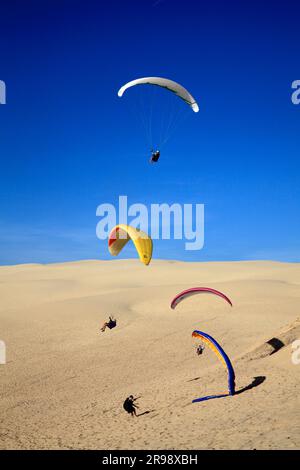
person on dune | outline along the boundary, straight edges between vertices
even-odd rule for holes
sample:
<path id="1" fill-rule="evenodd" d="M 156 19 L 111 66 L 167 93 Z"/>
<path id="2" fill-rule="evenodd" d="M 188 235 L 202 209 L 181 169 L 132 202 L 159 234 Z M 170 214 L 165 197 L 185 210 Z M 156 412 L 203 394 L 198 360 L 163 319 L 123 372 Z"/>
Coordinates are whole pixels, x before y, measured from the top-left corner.
<path id="1" fill-rule="evenodd" d="M 196 350 L 196 352 L 198 356 L 202 355 L 202 354 L 204 350 L 204 346 L 200 345 L 199 345 Z"/>
<path id="2" fill-rule="evenodd" d="M 134 402 L 140 398 L 141 397 L 138 397 L 134 398 L 133 395 L 129 395 L 131 396 L 127 397 L 123 404 L 123 407 L 126 412 L 127 410 L 127 413 L 131 414 L 132 417 L 136 416 L 137 418 L 136 409 L 136 408 L 140 408 Z"/>
<path id="3" fill-rule="evenodd" d="M 117 324 L 116 320 L 113 316 L 109 316 L 109 320 L 108 322 L 104 322 L 104 323 L 100 330 L 102 331 L 100 332 L 105 332 L 106 328 L 112 329 L 117 326 L 115 325 Z"/>

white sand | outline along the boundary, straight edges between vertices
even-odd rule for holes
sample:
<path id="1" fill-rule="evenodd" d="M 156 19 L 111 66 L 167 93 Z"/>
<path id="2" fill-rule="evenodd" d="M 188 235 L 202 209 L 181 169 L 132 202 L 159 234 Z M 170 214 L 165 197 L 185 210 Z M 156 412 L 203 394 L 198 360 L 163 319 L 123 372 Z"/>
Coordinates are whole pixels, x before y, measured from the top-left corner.
<path id="1" fill-rule="evenodd" d="M 119 261 L 91 261 L 50 265 L 25 265 L 0 268 L 0 339 L 5 341 L 7 348 L 7 365 L 0 365 L 0 449 L 7 449 L 98 449 L 295 449 L 300 447 L 299 366 L 291 363 L 291 342 L 300 336 L 299 324 L 296 320 L 300 317 L 300 265 L 273 262 L 187 263 L 154 260 L 148 268 L 136 260 Z M 236 396 L 191 404 L 193 398 L 225 391 L 227 386 L 226 371 L 207 348 L 200 358 L 196 356 L 190 334 L 195 328 L 205 331 L 217 339 L 230 357 L 235 368 L 237 391 L 252 383 L 254 377 L 265 377 L 261 384 Z M 194 286 L 208 286 L 221 290 L 232 299 L 234 307 L 230 308 L 222 299 L 208 295 L 195 296 L 181 303 L 174 312 L 170 307 L 170 300 L 182 290 Z M 133 419 L 122 408 L 123 401 L 130 394 L 141 395 L 139 412 L 155 410 Z M 99 335 L 99 327 L 111 312 L 117 316 L 118 328 Z M 285 346 L 270 356 L 270 347 L 264 343 L 274 337 L 282 339 Z"/>

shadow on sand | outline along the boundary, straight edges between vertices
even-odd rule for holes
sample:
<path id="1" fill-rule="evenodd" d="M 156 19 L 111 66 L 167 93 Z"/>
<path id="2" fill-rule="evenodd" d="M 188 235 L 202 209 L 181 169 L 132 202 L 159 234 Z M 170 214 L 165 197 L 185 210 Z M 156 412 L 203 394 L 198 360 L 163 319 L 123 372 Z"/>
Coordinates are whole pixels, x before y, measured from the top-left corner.
<path id="1" fill-rule="evenodd" d="M 271 355 L 277 352 L 283 347 L 285 346 L 284 342 L 279 339 L 274 337 L 268 341 L 267 340 L 267 344 L 271 345 L 273 347 L 273 351 L 269 354 Z"/>
<path id="2" fill-rule="evenodd" d="M 151 413 L 155 411 L 155 409 L 151 410 L 149 410 L 142 413 L 137 414 L 136 417 L 138 417 Z"/>
<path id="3" fill-rule="evenodd" d="M 252 383 L 251 383 L 245 387 L 237 391 L 236 390 L 234 395 L 237 395 L 242 393 L 246 391 L 256 387 L 263 383 L 266 379 L 266 377 L 264 376 L 256 376 L 258 377 L 254 377 Z"/>
<path id="4" fill-rule="evenodd" d="M 197 381 L 197 380 L 201 379 L 201 377 L 197 377 L 192 379 L 187 380 L 187 382 Z"/>

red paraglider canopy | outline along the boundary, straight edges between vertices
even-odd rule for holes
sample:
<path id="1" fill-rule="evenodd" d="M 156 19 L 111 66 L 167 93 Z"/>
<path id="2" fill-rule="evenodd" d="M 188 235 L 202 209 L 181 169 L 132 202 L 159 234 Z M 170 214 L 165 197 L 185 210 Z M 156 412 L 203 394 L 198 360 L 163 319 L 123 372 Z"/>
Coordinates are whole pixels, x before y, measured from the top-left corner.
<path id="1" fill-rule="evenodd" d="M 171 308 L 175 310 L 176 307 L 181 301 L 190 296 L 202 293 L 208 293 L 216 295 L 222 298 L 226 301 L 232 306 L 232 302 L 231 301 L 226 295 L 219 291 L 208 287 L 194 287 L 196 288 L 192 288 L 185 290 L 177 295 L 172 301 L 171 304 Z"/>

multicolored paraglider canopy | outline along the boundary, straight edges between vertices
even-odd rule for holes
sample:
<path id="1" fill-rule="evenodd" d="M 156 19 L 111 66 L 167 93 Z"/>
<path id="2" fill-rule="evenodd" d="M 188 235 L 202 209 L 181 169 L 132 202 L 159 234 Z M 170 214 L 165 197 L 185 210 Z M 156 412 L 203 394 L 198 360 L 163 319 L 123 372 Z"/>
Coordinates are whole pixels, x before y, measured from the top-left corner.
<path id="1" fill-rule="evenodd" d="M 180 302 L 185 299 L 191 296 L 203 293 L 213 294 L 222 298 L 232 306 L 232 302 L 231 301 L 226 295 L 219 291 L 212 288 L 206 287 L 194 287 L 183 291 L 177 295 L 175 297 L 172 301 L 171 304 L 171 309 L 175 309 Z"/>
<path id="2" fill-rule="evenodd" d="M 121 224 L 114 227 L 111 232 L 108 239 L 108 248 L 111 255 L 117 256 L 128 242 L 130 240 L 132 240 L 139 256 L 141 262 L 147 265 L 150 263 L 152 256 L 153 245 L 150 237 L 144 232 L 136 228 L 132 227 L 128 225 Z"/>
<path id="3" fill-rule="evenodd" d="M 231 396 L 235 394 L 235 376 L 233 367 L 230 360 L 223 349 L 216 340 L 206 333 L 198 330 L 193 330 L 192 337 L 200 339 L 204 343 L 209 346 L 209 347 L 216 355 L 223 365 L 227 370 L 228 374 L 228 393 L 225 393 L 217 395 L 212 395 L 199 398 L 193 400 L 193 403 L 198 402 L 205 401 L 210 399 L 226 397 L 227 396 Z"/>

